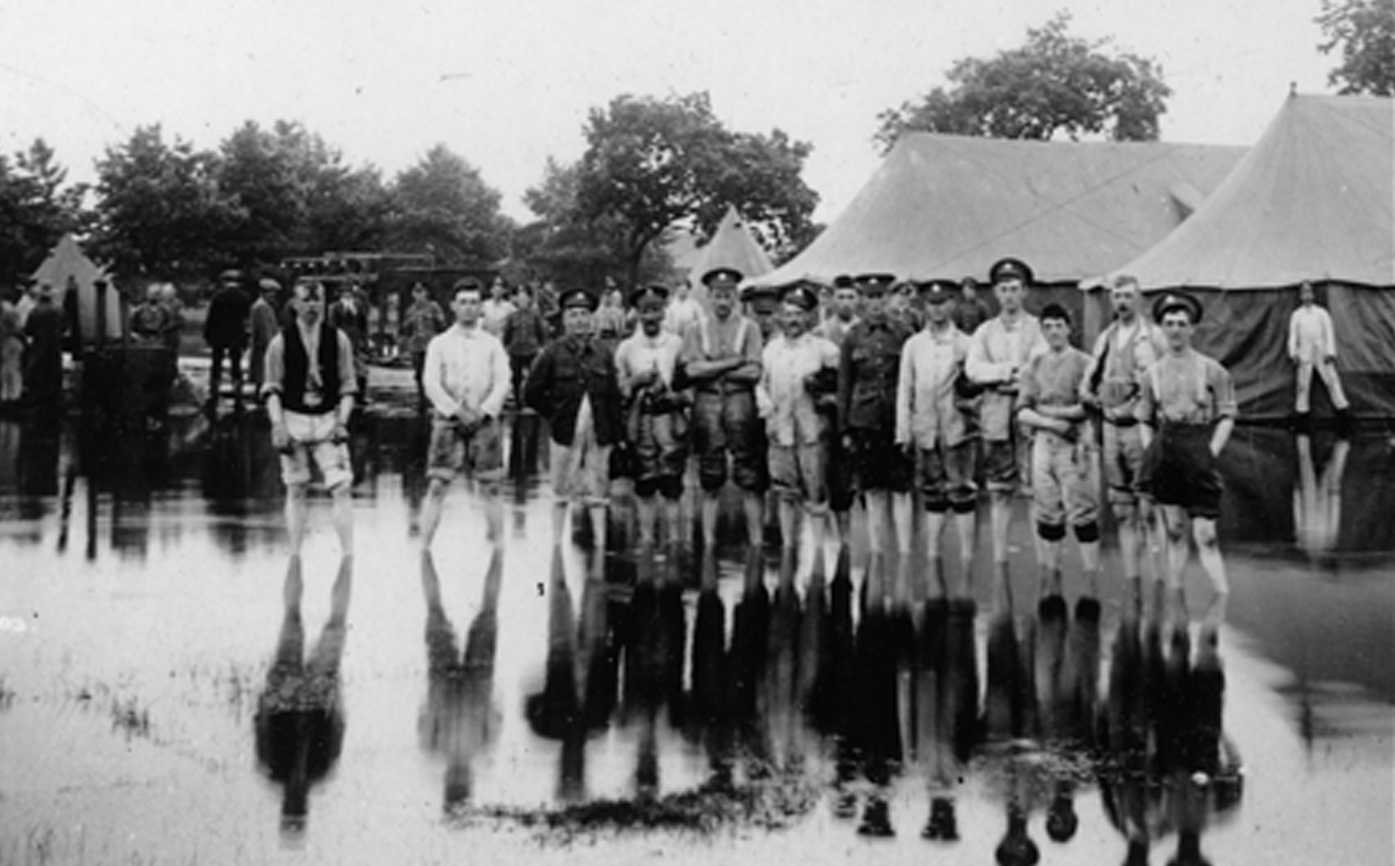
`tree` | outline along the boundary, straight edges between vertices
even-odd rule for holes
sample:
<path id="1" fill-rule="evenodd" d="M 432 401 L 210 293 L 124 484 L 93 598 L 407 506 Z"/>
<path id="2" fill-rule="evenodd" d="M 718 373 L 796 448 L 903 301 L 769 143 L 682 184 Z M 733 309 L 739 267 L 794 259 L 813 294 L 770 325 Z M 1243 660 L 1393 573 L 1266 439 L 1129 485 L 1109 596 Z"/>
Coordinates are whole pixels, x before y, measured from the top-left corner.
<path id="1" fill-rule="evenodd" d="M 705 232 L 712 232 L 728 204 L 733 206 L 768 239 L 777 243 L 804 232 L 818 197 L 799 176 L 811 146 L 793 141 L 777 129 L 767 136 L 730 132 L 714 115 L 706 92 L 661 99 L 623 95 L 613 99 L 605 109 L 593 109 L 583 130 L 588 146 L 577 168 L 574 221 L 593 223 L 607 219 L 618 233 L 628 284 L 637 282 L 647 251 L 672 227 L 689 221 Z"/>
<path id="2" fill-rule="evenodd" d="M 1113 140 L 1157 140 L 1160 116 L 1165 112 L 1165 100 L 1172 92 L 1162 80 L 1161 68 L 1151 59 L 1110 51 L 1110 40 L 1089 41 L 1068 33 L 1070 14 L 1061 11 L 1042 27 L 1028 30 L 1026 44 L 988 59 L 961 58 L 946 73 L 950 88 L 936 87 L 915 103 L 907 103 L 879 114 L 880 128 L 873 138 L 883 153 L 889 150 L 903 131 L 926 131 L 991 137 L 1046 140 L 1062 134 L 1075 141 L 1084 136 L 1105 136 Z"/>
<path id="3" fill-rule="evenodd" d="M 508 254 L 508 239 L 513 227 L 510 221 L 499 212 L 500 193 L 485 183 L 479 171 L 443 144 L 437 144 L 414 166 L 399 173 L 391 191 L 393 209 L 388 228 L 389 242 L 397 249 L 412 252 L 431 253 L 449 262 L 493 263 Z"/>
<path id="4" fill-rule="evenodd" d="M 57 163 L 55 151 L 40 137 L 34 141 L 28 150 L 15 153 L 13 163 L 0 154 L 0 277 L 11 283 L 31 273 L 42 261 L 47 252 L 65 232 L 82 232 L 91 218 L 82 205 L 88 187 L 84 184 L 66 185 L 67 170 Z"/>
<path id="5" fill-rule="evenodd" d="M 176 137 L 172 145 L 164 142 L 160 125 L 138 127 L 126 144 L 108 148 L 97 165 L 98 181 L 97 221 L 90 253 L 109 262 L 118 276 L 146 275 L 160 280 L 204 276 L 213 269 L 232 262 L 219 243 L 234 222 L 236 211 L 220 193 L 217 182 L 218 156 L 210 151 L 195 150 L 191 144 Z"/>
<path id="6" fill-rule="evenodd" d="M 1328 83 L 1339 87 L 1338 94 L 1367 94 L 1386 97 L 1395 96 L 1395 0 L 1323 0 L 1321 13 L 1316 20 L 1322 28 L 1324 40 L 1318 47 L 1326 55 L 1340 48 L 1341 64 L 1329 72 Z"/>

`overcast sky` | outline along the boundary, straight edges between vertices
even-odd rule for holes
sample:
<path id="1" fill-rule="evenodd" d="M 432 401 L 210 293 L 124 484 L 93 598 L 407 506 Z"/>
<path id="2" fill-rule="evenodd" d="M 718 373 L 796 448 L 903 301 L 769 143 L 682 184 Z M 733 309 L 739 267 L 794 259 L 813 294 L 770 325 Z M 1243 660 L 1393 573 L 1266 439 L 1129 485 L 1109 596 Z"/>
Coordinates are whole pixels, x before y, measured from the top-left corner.
<path id="1" fill-rule="evenodd" d="M 213 147 L 244 121 L 298 120 L 342 150 L 350 163 L 372 162 L 389 178 L 441 141 L 469 160 L 502 195 L 505 213 L 527 220 L 521 193 L 539 179 L 547 155 L 567 162 L 580 156 L 585 113 L 622 93 L 710 92 L 716 114 L 734 129 L 764 132 L 776 126 L 815 146 L 804 176 L 822 198 L 816 219 L 833 220 L 879 162 L 871 143 L 878 114 L 939 84 L 953 60 L 1014 47 L 1060 8 L 1074 13 L 1073 33 L 1090 38 L 1113 37 L 1118 48 L 1158 59 L 1174 92 L 1162 125 L 1164 140 L 1248 145 L 1258 137 L 1295 81 L 1301 93 L 1328 92 L 1325 73 L 1335 62 L 1317 52 L 1319 0 L 1020 0 L 996 3 L 979 0 L 746 0 L 514 0 L 510 2 L 370 2 L 366 0 L 0 0 L 0 149 L 8 153 L 44 136 L 76 179 L 92 180 L 94 160 L 140 125 L 155 123 L 201 147 Z"/>

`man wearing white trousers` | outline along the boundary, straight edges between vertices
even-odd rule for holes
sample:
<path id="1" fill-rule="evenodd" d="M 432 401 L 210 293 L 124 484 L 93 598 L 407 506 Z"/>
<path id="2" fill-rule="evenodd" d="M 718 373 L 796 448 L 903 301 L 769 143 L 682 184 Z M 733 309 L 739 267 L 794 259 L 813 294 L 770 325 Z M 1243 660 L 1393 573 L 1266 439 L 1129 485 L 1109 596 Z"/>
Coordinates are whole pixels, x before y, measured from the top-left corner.
<path id="1" fill-rule="evenodd" d="M 1318 372 L 1327 388 L 1333 406 L 1339 415 L 1345 416 L 1349 408 L 1336 367 L 1337 348 L 1331 316 L 1324 308 L 1315 304 L 1313 286 L 1305 280 L 1300 286 L 1300 307 L 1290 316 L 1288 352 L 1290 358 L 1297 366 L 1297 387 L 1295 411 L 1300 421 L 1307 420 L 1310 410 L 1310 392 L 1314 368 Z"/>

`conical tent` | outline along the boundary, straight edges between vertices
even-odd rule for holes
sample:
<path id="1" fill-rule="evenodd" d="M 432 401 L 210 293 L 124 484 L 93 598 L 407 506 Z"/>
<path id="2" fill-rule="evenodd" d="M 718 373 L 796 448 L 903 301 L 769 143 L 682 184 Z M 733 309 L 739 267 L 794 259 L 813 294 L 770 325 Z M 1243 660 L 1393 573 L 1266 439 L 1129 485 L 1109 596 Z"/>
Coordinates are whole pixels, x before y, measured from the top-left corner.
<path id="1" fill-rule="evenodd" d="M 1196 338 L 1198 348 L 1225 363 L 1236 380 L 1243 415 L 1254 418 L 1282 417 L 1292 409 L 1294 370 L 1286 355 L 1289 317 L 1298 304 L 1297 287 L 1303 280 L 1324 288 L 1338 343 L 1338 368 L 1357 414 L 1395 416 L 1395 189 L 1395 100 L 1373 97 L 1334 97 L 1290 95 L 1260 140 L 1191 218 L 1153 248 L 1108 274 L 1128 273 L 1138 278 L 1146 292 L 1183 288 L 1196 293 L 1207 310 Z"/>
<path id="2" fill-rule="evenodd" d="M 71 234 L 64 234 L 41 265 L 31 274 L 35 284 L 52 286 L 60 303 L 76 303 L 80 333 L 85 341 L 97 334 L 97 290 L 95 284 L 99 280 L 109 282 L 106 271 L 85 255 Z M 106 300 L 107 306 L 105 333 L 108 338 L 120 338 L 123 326 L 117 292 L 109 287 Z M 65 301 L 65 295 L 70 277 L 76 285 L 77 296 L 75 301 Z"/>
<path id="3" fill-rule="evenodd" d="M 773 269 L 773 264 L 768 255 L 756 240 L 735 208 L 730 206 L 708 243 L 698 249 L 688 275 L 689 282 L 694 286 L 694 297 L 705 303 L 705 291 L 700 282 L 702 275 L 715 268 L 722 267 L 736 268 L 748 279 L 768 274 Z"/>
<path id="4" fill-rule="evenodd" d="M 1072 283 L 1112 268 L 1146 250 L 1178 225 L 1205 194 L 1216 187 L 1244 153 L 1243 148 L 1157 143 L 1092 143 L 1003 140 L 925 133 L 903 134 L 885 161 L 848 206 L 811 245 L 782 267 L 752 282 L 779 286 L 807 279 L 827 283 L 840 274 L 879 271 L 914 280 L 974 276 L 984 280 L 993 261 L 1006 256 L 1022 258 L 1032 266 L 1040 283 Z"/>

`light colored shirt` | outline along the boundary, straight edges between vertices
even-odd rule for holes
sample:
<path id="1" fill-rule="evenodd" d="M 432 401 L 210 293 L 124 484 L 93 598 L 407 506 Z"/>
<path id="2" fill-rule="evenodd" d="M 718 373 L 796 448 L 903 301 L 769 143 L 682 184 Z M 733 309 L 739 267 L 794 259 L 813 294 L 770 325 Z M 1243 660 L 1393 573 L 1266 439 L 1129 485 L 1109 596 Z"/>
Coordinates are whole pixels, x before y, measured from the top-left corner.
<path id="1" fill-rule="evenodd" d="M 694 327 L 705 318 L 701 305 L 691 297 L 685 298 L 674 297 L 670 302 L 665 312 L 663 328 L 669 332 L 684 336 L 689 329 Z"/>
<path id="2" fill-rule="evenodd" d="M 423 371 L 423 387 L 426 395 L 439 415 L 452 417 L 464 406 L 494 418 L 500 413 L 510 388 L 510 367 L 508 357 L 499 338 L 477 326 L 471 329 L 457 323 L 432 339 L 427 348 Z"/>
<path id="3" fill-rule="evenodd" d="M 660 379 L 667 388 L 672 386 L 674 373 L 684 341 L 676 334 L 661 331 L 656 337 L 650 338 L 640 330 L 625 339 L 617 347 L 615 361 L 622 392 L 628 393 L 630 388 L 629 382 L 637 375 L 652 370 L 657 371 Z"/>
<path id="4" fill-rule="evenodd" d="M 776 445 L 786 446 L 816 444 L 823 433 L 827 422 L 817 411 L 814 397 L 806 387 L 806 380 L 826 369 L 836 373 L 840 359 L 839 350 L 831 341 L 811 333 L 806 333 L 793 340 L 783 335 L 778 336 L 765 347 L 762 357 L 762 376 L 756 390 L 757 404 L 761 414 L 767 421 L 767 434 Z"/>
<path id="5" fill-rule="evenodd" d="M 918 332 L 907 341 L 902 349 L 896 396 L 896 426 L 895 441 L 899 444 L 913 443 L 920 449 L 933 449 L 942 441 L 949 448 L 965 440 L 968 430 L 966 418 L 957 406 L 954 383 L 966 360 L 971 339 L 952 324 L 939 333 L 929 328 Z"/>
<path id="6" fill-rule="evenodd" d="M 488 333 L 497 337 L 501 337 L 506 320 L 517 309 L 513 303 L 505 299 L 498 300 L 488 299 L 481 304 L 482 316 L 480 326 Z"/>
<path id="7" fill-rule="evenodd" d="M 1045 406 L 1067 407 L 1079 405 L 1082 380 L 1091 363 L 1089 355 L 1073 347 L 1067 346 L 1059 352 L 1049 350 L 1045 353 L 1031 358 L 1021 374 L 1017 404 L 1017 409 L 1034 408 Z M 1076 433 L 1089 433 L 1089 420 L 1075 421 Z M 1039 435 L 1059 436 L 1055 431 L 1039 428 L 1034 432 Z M 1088 443 L 1093 441 L 1093 435 L 1084 435 L 1080 440 Z"/>
<path id="8" fill-rule="evenodd" d="M 1191 424 L 1210 424 L 1223 417 L 1235 417 L 1238 410 L 1232 378 L 1226 369 L 1213 359 L 1190 349 L 1180 356 L 1166 355 L 1147 370 L 1138 410 L 1139 421 L 1155 426 L 1164 422 Z"/>
<path id="9" fill-rule="evenodd" d="M 750 362 L 760 363 L 762 351 L 762 341 L 758 326 L 741 314 L 733 312 L 724 322 L 715 316 L 703 318 L 683 336 L 683 362 L 688 363 L 696 361 L 712 361 L 741 357 Z"/>
<path id="10" fill-rule="evenodd" d="M 982 385 L 1005 385 L 1011 387 L 1016 377 L 1032 357 L 1045 352 L 1047 347 L 1037 318 L 1024 312 L 1010 322 L 1002 314 L 982 323 L 972 335 L 966 362 L 966 373 L 971 380 Z M 980 410 L 981 427 L 985 441 L 1006 441 L 1010 436 L 1015 396 L 1009 391 L 990 389 L 983 394 Z"/>
<path id="11" fill-rule="evenodd" d="M 1322 307 L 1314 304 L 1301 306 L 1292 313 L 1289 328 L 1288 349 L 1289 355 L 1301 362 L 1320 363 L 1330 356 L 1336 357 L 1336 342 L 1330 314 Z"/>
<path id="12" fill-rule="evenodd" d="M 855 317 L 845 321 L 836 316 L 829 316 L 815 330 L 816 334 L 829 340 L 841 348 L 847 336 L 860 319 Z"/>

